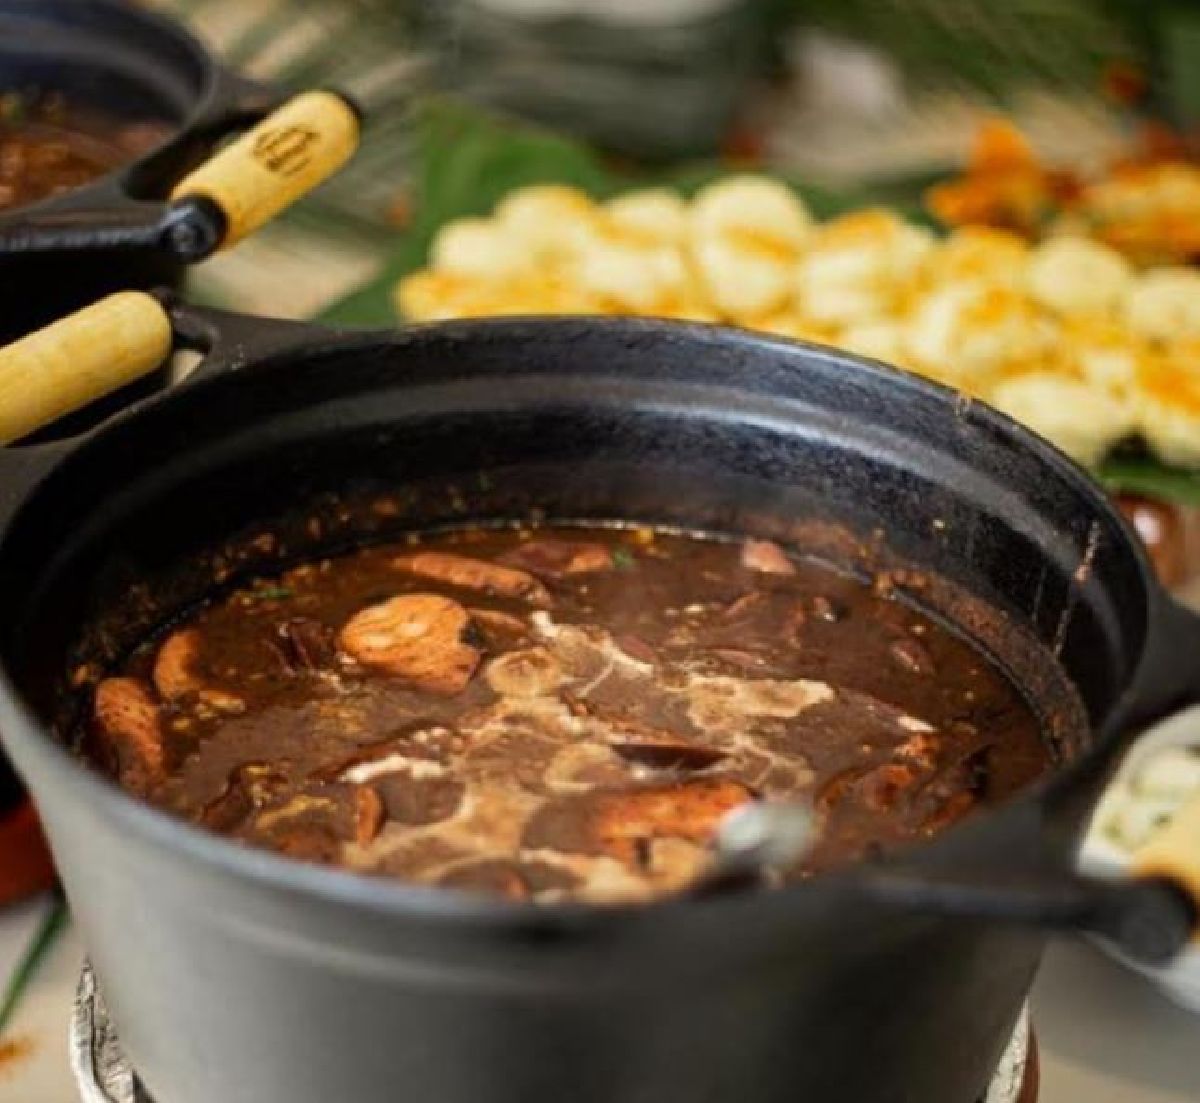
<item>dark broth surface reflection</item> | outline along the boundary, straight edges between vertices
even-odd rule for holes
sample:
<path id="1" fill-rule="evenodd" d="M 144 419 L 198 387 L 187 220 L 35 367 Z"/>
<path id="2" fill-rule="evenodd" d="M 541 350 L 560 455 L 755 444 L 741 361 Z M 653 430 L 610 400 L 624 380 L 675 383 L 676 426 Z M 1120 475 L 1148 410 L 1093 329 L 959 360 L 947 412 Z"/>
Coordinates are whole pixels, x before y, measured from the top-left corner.
<path id="1" fill-rule="evenodd" d="M 797 877 L 940 832 L 979 806 L 1002 800 L 1041 774 L 1050 763 L 1036 716 L 1006 678 L 967 643 L 886 592 L 759 542 L 732 542 L 636 530 L 549 528 L 443 533 L 311 564 L 238 591 L 142 649 L 118 675 L 99 684 L 88 740 L 92 754 L 127 788 L 158 806 L 229 836 L 291 856 L 403 880 L 471 888 L 534 901 L 642 899 L 677 890 L 705 868 L 715 827 L 727 812 L 747 800 L 811 799 L 822 827 L 819 845 Z"/>

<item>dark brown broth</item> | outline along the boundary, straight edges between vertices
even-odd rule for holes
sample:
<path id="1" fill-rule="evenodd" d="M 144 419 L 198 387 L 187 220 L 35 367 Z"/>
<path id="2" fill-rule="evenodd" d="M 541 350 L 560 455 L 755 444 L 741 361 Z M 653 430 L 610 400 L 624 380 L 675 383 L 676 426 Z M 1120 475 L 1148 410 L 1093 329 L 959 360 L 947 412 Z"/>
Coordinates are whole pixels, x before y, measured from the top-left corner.
<path id="1" fill-rule="evenodd" d="M 142 156 L 166 137 L 166 125 L 153 121 L 129 123 L 96 110 L 71 104 L 56 96 L 9 92 L 0 94 L 0 211 L 24 206 L 77 189 Z"/>
<path id="2" fill-rule="evenodd" d="M 89 745 L 125 786 L 161 807 L 246 842 L 291 855 L 406 880 L 466 886 L 532 900 L 640 898 L 678 889 L 704 868 L 713 830 L 726 811 L 747 799 L 812 799 L 821 816 L 821 842 L 797 876 L 849 862 L 937 833 L 980 806 L 1002 801 L 1041 774 L 1050 761 L 1036 716 L 1003 674 L 963 640 L 892 595 L 810 561 L 785 559 L 776 547 L 639 531 L 549 528 L 445 533 L 297 568 L 279 579 L 258 582 L 195 615 L 164 642 L 146 646 L 101 690 Z M 498 561 L 511 573 L 488 576 Z"/>

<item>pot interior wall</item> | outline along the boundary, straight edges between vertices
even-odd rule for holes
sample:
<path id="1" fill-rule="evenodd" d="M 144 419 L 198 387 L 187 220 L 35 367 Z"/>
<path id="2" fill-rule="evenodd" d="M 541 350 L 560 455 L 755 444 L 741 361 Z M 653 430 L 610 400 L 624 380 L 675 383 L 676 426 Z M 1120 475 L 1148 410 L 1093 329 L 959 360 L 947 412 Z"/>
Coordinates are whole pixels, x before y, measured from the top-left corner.
<path id="1" fill-rule="evenodd" d="M 108 662 L 215 585 L 378 535 L 439 524 L 536 516 L 638 520 L 775 537 L 864 570 L 920 563 L 938 576 L 896 574 L 897 584 L 983 642 L 1016 675 L 1065 743 L 1081 739 L 1087 724 L 1061 671 L 1075 683 L 1092 722 L 1103 720 L 1131 672 L 1145 636 L 1143 583 L 1127 541 L 1083 479 L 1065 462 L 1015 443 L 1010 429 L 991 415 L 887 371 L 855 367 L 839 355 L 716 330 L 577 321 L 456 325 L 321 345 L 194 385 L 115 423 L 62 464 L 17 519 L 0 553 L 0 650 L 9 672 L 39 710 L 65 724 L 63 676 L 78 661 Z"/>
<path id="2" fill-rule="evenodd" d="M 0 89 L 41 89 L 63 92 L 85 104 L 102 108 L 124 118 L 182 122 L 204 89 L 207 63 L 187 37 L 138 13 L 110 4 L 66 4 L 45 0 L 34 3 L 0 0 Z"/>

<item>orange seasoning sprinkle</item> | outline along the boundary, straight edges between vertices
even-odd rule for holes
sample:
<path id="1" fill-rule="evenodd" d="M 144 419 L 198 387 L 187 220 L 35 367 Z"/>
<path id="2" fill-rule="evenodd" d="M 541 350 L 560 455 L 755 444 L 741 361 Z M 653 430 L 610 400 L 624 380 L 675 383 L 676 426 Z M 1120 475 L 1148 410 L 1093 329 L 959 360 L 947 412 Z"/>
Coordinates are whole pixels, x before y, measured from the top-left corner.
<path id="1" fill-rule="evenodd" d="M 35 1047 L 33 1040 L 27 1037 L 19 1037 L 0 1041 L 0 1076 L 4 1076 L 14 1071 L 14 1066 L 18 1065 L 28 1059 L 34 1051 Z"/>
<path id="2" fill-rule="evenodd" d="M 1145 391 L 1157 400 L 1195 416 L 1200 416 L 1200 378 L 1180 366 L 1166 363 L 1155 363 L 1146 366 L 1142 371 L 1141 382 Z"/>

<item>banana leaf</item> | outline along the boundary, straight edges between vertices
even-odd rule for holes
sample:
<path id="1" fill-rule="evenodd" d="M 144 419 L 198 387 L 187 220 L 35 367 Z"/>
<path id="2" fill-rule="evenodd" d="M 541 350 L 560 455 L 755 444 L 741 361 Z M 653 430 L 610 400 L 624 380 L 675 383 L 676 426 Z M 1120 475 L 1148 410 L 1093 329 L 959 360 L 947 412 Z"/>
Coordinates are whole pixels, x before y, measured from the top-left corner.
<path id="1" fill-rule="evenodd" d="M 1133 457 L 1115 456 L 1107 460 L 1100 469 L 1100 479 L 1111 491 L 1129 493 L 1186 506 L 1200 507 L 1200 472 L 1169 467 L 1148 456 Z"/>

